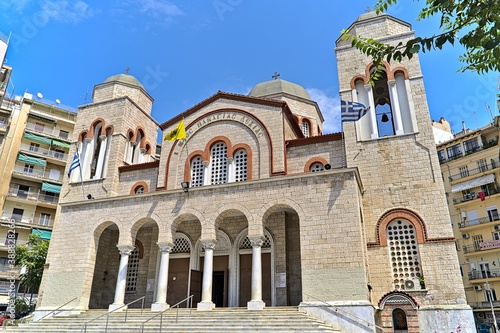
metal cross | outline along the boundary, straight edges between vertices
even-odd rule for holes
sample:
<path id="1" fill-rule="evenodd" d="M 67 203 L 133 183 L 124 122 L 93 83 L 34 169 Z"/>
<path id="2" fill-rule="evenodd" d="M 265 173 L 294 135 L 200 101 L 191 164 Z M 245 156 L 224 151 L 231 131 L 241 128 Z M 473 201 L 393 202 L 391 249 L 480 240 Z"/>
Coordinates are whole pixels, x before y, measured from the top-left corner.
<path id="1" fill-rule="evenodd" d="M 274 78 L 276 80 L 280 75 L 278 72 L 274 72 L 274 75 L 271 77 Z"/>
<path id="2" fill-rule="evenodd" d="M 374 11 L 373 10 L 373 8 L 369 6 L 365 9 L 366 14 L 367 13 Z"/>
<path id="3" fill-rule="evenodd" d="M 130 72 L 130 67 L 127 67 L 125 71 L 125 74 L 128 75 L 129 70 Z"/>

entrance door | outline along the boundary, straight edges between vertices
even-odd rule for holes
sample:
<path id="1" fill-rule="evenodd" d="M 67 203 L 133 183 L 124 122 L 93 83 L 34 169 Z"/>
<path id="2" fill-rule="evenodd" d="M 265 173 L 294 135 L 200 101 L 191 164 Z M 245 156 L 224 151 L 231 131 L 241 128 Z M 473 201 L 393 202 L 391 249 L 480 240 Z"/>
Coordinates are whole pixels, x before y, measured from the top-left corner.
<path id="1" fill-rule="evenodd" d="M 490 277 L 490 273 L 489 264 L 488 262 L 482 262 L 484 263 L 479 263 L 480 270 L 481 272 L 482 278 L 486 278 Z"/>
<path id="2" fill-rule="evenodd" d="M 195 307 L 197 306 L 197 303 L 201 302 L 201 298 L 202 278 L 202 272 L 200 271 L 195 270 L 191 270 L 190 291 L 189 295 L 193 295 L 192 305 Z"/>
<path id="3" fill-rule="evenodd" d="M 167 304 L 173 305 L 186 298 L 188 293 L 189 271 L 189 258 L 178 258 L 174 259 L 169 259 L 169 273 L 167 291 Z M 183 303 L 182 307 L 186 306 Z"/>
<path id="4" fill-rule="evenodd" d="M 218 272 L 213 272 L 213 277 L 212 296 L 212 300 L 216 307 L 223 307 L 224 305 L 225 277 L 225 272 L 223 271 L 216 271 Z"/>

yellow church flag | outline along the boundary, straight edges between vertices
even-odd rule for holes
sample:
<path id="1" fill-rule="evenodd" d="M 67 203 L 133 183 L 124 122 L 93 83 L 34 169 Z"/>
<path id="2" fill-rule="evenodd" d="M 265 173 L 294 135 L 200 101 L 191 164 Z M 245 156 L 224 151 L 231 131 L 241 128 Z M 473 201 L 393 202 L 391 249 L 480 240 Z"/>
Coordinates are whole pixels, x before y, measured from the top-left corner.
<path id="1" fill-rule="evenodd" d="M 176 128 L 169 132 L 165 135 L 164 140 L 172 141 L 176 140 L 185 139 L 186 137 L 184 122 L 184 118 L 176 127 Z"/>

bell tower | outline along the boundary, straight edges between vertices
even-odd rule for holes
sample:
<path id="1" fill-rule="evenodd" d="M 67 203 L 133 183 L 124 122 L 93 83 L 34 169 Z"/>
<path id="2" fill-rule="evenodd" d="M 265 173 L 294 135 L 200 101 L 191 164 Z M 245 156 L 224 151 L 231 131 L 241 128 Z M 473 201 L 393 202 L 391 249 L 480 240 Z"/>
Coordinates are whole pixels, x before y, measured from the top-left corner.
<path id="1" fill-rule="evenodd" d="M 95 86 L 91 103 L 79 107 L 77 122 L 75 126 L 75 136 L 76 146 L 72 147 L 71 154 L 75 154 L 77 148 L 81 168 L 73 170 L 70 176 L 68 185 L 70 190 L 64 201 L 82 200 L 82 190 L 84 198 L 102 198 L 116 195 L 119 184 L 119 167 L 150 162 L 154 160 L 156 142 L 159 125 L 151 116 L 153 99 L 146 91 L 141 83 L 133 75 L 119 74 L 108 78 L 102 83 Z"/>
<path id="2" fill-rule="evenodd" d="M 455 331 L 459 326 L 464 331 L 474 331 L 474 322 L 471 309 L 466 303 L 460 271 L 434 139 L 423 79 L 418 56 L 398 62 L 384 63 L 381 78 L 372 85 L 369 79 L 374 70 L 372 61 L 348 42 L 338 39 L 335 50 L 337 61 L 341 100 L 363 103 L 369 110 L 359 121 L 343 123 L 347 167 L 357 167 L 363 183 L 364 191 L 361 199 L 367 250 L 367 258 L 371 299 L 374 306 L 379 306 L 378 325 L 389 328 L 395 308 L 389 305 L 388 297 L 398 298 L 409 305 L 406 314 L 422 332 Z M 410 24 L 386 14 L 377 15 L 373 12 L 361 15 L 349 28 L 349 33 L 354 36 L 372 38 L 383 43 L 395 44 L 415 38 Z M 449 317 L 443 316 L 445 308 Z"/>

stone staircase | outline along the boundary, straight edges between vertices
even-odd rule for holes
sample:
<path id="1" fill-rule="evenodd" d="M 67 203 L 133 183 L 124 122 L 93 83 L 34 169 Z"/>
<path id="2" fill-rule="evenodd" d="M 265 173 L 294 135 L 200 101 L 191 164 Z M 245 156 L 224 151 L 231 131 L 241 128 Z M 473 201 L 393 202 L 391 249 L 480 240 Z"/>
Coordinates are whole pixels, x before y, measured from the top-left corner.
<path id="1" fill-rule="evenodd" d="M 315 319 L 300 311 L 295 307 L 273 307 L 258 311 L 249 311 L 245 308 L 224 308 L 203 312 L 193 309 L 190 314 L 189 309 L 179 309 L 177 323 L 175 322 L 177 310 L 173 309 L 166 311 L 163 315 L 161 332 L 168 333 L 180 332 L 193 333 L 207 333 L 222 332 L 226 333 L 249 332 L 284 332 L 305 333 L 340 332 L 328 325 Z M 77 316 L 56 317 L 26 324 L 20 324 L 16 327 L 7 327 L 4 332 L 31 333 L 66 333 L 83 332 L 84 323 L 103 314 L 107 310 L 90 310 Z M 120 333 L 130 332 L 141 333 L 141 323 L 158 313 L 145 310 L 141 316 L 140 310 L 130 309 L 127 316 L 128 321 L 124 322 L 125 312 L 115 312 L 110 315 L 107 332 Z M 91 323 L 87 325 L 86 333 L 105 333 L 106 316 Z M 160 318 L 157 317 L 144 325 L 144 333 L 160 333 Z"/>

